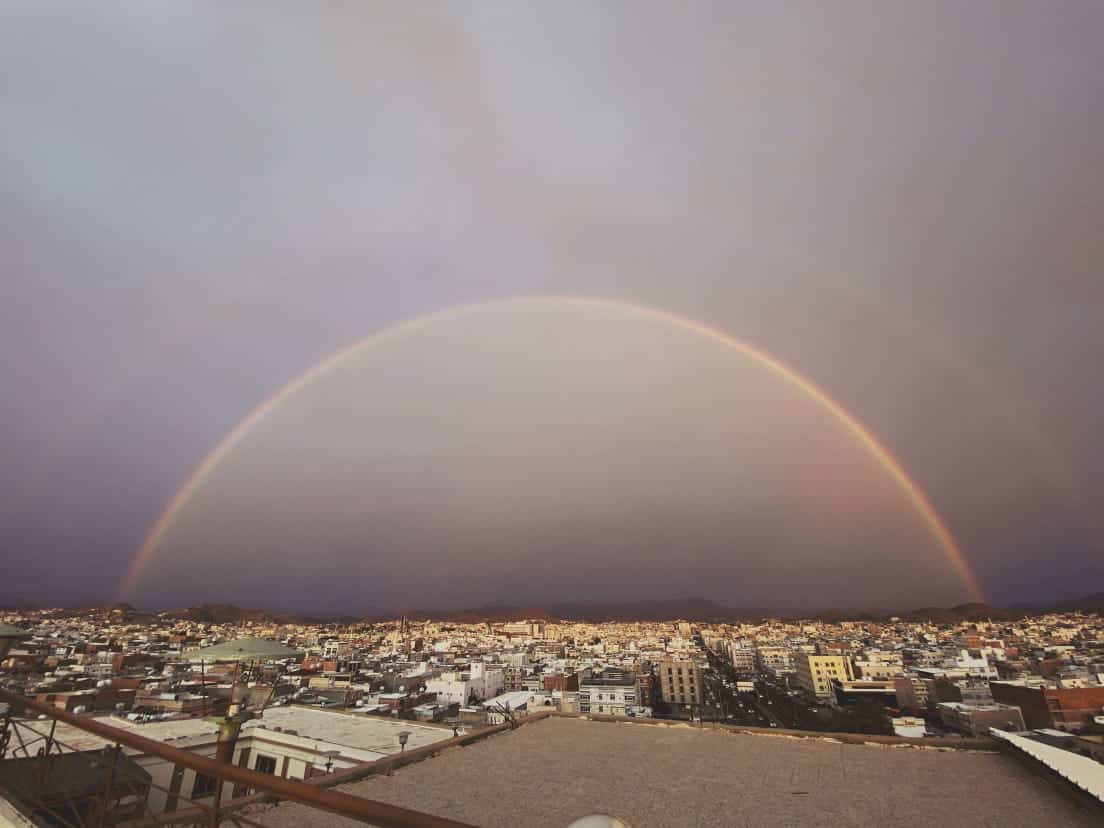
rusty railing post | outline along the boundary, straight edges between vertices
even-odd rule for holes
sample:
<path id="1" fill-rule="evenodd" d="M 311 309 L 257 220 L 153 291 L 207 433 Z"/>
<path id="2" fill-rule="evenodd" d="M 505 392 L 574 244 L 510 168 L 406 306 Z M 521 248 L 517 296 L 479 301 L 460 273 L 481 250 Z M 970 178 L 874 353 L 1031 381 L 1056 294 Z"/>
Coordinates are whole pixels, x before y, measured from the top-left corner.
<path id="1" fill-rule="evenodd" d="M 57 723 L 57 719 L 53 719 L 51 725 L 49 734 L 46 738 L 45 749 L 45 753 L 48 757 L 54 744 L 54 739 Z"/>
<path id="2" fill-rule="evenodd" d="M 121 745 L 117 742 L 112 751 L 113 755 L 111 765 L 109 769 L 107 782 L 105 789 L 102 808 L 99 817 L 100 826 L 106 826 L 108 823 L 108 814 L 111 809 L 111 802 L 119 760 L 121 752 Z"/>
<path id="3" fill-rule="evenodd" d="M 51 754 L 54 744 L 54 739 L 57 723 L 57 719 L 52 720 L 49 733 L 45 740 L 45 745 L 40 754 L 41 758 L 41 770 L 40 785 L 42 790 L 45 790 L 49 780 L 52 759 Z"/>
<path id="4" fill-rule="evenodd" d="M 239 710 L 233 710 L 233 704 L 230 713 L 220 722 L 215 760 L 228 765 L 232 765 L 236 746 L 242 725 L 242 719 Z M 210 825 L 215 828 L 220 824 L 220 807 L 224 784 L 224 778 L 220 775 L 216 781 Z M 239 684 L 233 688 L 237 691 Z"/>
<path id="5" fill-rule="evenodd" d="M 11 737 L 13 704 L 5 703 L 5 709 L 2 726 L 0 724 L 0 759 L 4 759 L 6 755 L 8 745 Z"/>
<path id="6" fill-rule="evenodd" d="M 221 821 L 220 815 L 221 799 L 224 779 L 218 778 L 216 782 L 213 801 L 211 806 L 210 819 L 209 824 L 211 828 L 218 828 Z"/>

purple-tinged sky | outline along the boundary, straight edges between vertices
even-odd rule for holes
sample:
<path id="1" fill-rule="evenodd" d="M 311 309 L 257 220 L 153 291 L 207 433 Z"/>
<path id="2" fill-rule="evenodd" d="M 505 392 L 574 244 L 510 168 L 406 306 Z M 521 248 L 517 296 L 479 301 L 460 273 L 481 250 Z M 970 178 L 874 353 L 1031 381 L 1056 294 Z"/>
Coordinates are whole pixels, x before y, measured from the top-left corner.
<path id="1" fill-rule="evenodd" d="M 336 349 L 399 321 L 462 303 L 566 293 L 631 302 L 697 320 L 754 344 L 816 382 L 871 429 L 924 490 L 956 536 L 989 598 L 998 602 L 1069 596 L 1104 588 L 1104 450 L 1098 437 L 1104 382 L 1104 6 L 1094 0 L 986 2 L 402 4 L 7 3 L 0 22 L 0 603 L 111 600 L 149 529 L 192 469 L 262 400 Z M 820 410 L 722 348 L 650 324 L 601 323 L 550 311 L 530 325 L 497 313 L 485 329 L 446 326 L 356 359 L 276 412 L 220 465 L 178 520 L 133 600 L 149 606 L 228 598 L 244 604 L 338 610 L 700 595 L 738 606 L 921 605 L 965 596 L 889 477 Z M 538 410 L 556 427 L 534 431 Z"/>

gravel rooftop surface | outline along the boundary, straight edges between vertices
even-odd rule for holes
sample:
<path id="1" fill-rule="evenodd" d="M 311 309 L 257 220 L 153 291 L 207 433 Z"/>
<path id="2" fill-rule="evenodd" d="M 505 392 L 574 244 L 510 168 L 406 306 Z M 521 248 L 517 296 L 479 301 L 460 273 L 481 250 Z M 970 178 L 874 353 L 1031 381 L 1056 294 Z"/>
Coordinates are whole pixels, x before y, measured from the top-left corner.
<path id="1" fill-rule="evenodd" d="M 1044 778 L 1004 754 L 842 744 L 821 739 L 741 734 L 699 728 L 548 718 L 402 768 L 391 777 L 379 776 L 339 787 L 345 792 L 490 828 L 564 828 L 582 815 L 598 812 L 617 816 L 633 828 L 656 826 L 929 826 L 940 828 L 962 825 L 1008 828 L 1050 826 L 1100 826 L 1100 814 L 1083 809 Z M 361 825 L 293 802 L 254 809 L 249 817 L 271 826 Z"/>

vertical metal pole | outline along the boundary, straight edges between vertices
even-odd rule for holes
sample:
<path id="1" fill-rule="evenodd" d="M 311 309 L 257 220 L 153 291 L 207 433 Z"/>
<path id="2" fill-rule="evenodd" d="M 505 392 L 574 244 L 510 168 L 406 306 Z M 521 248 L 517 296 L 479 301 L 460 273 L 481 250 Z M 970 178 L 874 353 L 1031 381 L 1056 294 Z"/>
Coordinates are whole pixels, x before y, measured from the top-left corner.
<path id="1" fill-rule="evenodd" d="M 168 813 L 176 810 L 178 806 L 179 797 L 185 772 L 185 768 L 179 765 L 174 764 L 169 787 L 168 794 L 164 808 L 164 812 Z"/>
<path id="2" fill-rule="evenodd" d="M 51 762 L 50 754 L 53 747 L 53 743 L 57 720 L 53 718 L 49 733 L 46 738 L 44 747 L 39 749 L 37 753 L 38 761 L 38 778 L 40 791 L 44 792 L 46 788 L 50 774 Z"/>
<path id="3" fill-rule="evenodd" d="M 218 828 L 221 821 L 220 816 L 220 805 L 224 780 L 218 777 L 216 784 L 210 817 L 210 828 Z"/>
<path id="4" fill-rule="evenodd" d="M 99 821 L 101 826 L 106 826 L 108 823 L 108 814 L 111 806 L 111 802 L 118 763 L 121 752 L 121 746 L 116 742 L 113 752 L 113 760 L 109 771 L 107 783 L 105 790 L 102 808 Z"/>
<path id="5" fill-rule="evenodd" d="M 53 742 L 56 729 L 57 719 L 53 719 L 49 733 L 46 739 L 45 748 L 45 755 L 49 756 L 53 746 Z"/>
<path id="6" fill-rule="evenodd" d="M 232 763 L 236 744 L 242 723 L 240 719 L 227 716 L 220 724 L 215 760 L 228 765 Z M 216 781 L 211 819 L 211 828 L 217 828 L 221 820 L 219 812 L 224 784 L 224 780 L 220 776 Z"/>
<path id="7" fill-rule="evenodd" d="M 2 725 L 0 725 L 0 759 L 5 758 L 12 731 L 12 716 L 13 704 L 5 704 L 5 711 Z"/>

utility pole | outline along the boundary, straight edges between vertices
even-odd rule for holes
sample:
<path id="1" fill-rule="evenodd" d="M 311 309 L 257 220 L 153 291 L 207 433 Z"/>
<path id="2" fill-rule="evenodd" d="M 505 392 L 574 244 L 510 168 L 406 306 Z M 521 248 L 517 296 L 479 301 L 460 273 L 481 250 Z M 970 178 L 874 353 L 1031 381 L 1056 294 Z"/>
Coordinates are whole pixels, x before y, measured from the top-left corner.
<path id="1" fill-rule="evenodd" d="M 237 743 L 243 723 L 253 716 L 249 712 L 243 710 L 243 703 L 248 693 L 248 687 L 240 679 L 240 668 L 232 686 L 230 703 L 226 715 L 219 723 L 219 729 L 215 760 L 221 763 L 232 764 Z M 212 815 L 212 821 L 217 826 L 224 781 L 220 777 L 216 782 Z"/>

